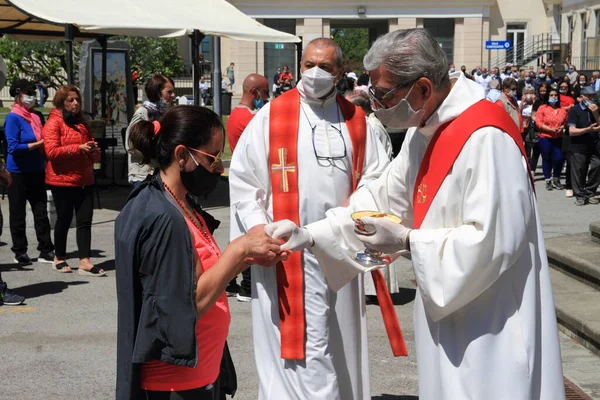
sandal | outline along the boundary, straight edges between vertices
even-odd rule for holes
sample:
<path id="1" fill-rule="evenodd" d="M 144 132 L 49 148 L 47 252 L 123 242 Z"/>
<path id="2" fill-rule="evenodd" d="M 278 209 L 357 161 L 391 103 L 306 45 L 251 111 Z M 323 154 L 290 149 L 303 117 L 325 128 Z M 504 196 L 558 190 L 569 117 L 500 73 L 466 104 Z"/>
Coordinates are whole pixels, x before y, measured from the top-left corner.
<path id="1" fill-rule="evenodd" d="M 93 276 L 95 277 L 106 276 L 106 271 L 104 271 L 100 268 L 96 266 L 94 266 L 89 270 L 85 270 L 80 267 L 78 270 L 78 274 L 80 275 L 87 276 Z"/>
<path id="2" fill-rule="evenodd" d="M 61 273 L 70 273 L 73 271 L 70 269 L 65 269 L 70 267 L 67 262 L 63 261 L 58 263 L 53 263 L 53 269 Z"/>

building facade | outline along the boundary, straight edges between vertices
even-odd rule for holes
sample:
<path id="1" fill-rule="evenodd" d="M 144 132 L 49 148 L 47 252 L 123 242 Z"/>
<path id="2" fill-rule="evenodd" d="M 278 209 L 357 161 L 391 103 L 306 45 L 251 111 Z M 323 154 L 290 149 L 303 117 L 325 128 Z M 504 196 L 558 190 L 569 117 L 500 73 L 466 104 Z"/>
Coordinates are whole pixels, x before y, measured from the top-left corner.
<path id="1" fill-rule="evenodd" d="M 465 65 L 469 71 L 477 66 L 534 65 L 553 57 L 559 66 L 565 57 L 571 57 L 573 63 L 581 70 L 596 65 L 588 60 L 600 56 L 599 44 L 600 30 L 600 1 L 596 0 L 354 0 L 306 0 L 299 2 L 284 2 L 277 0 L 228 0 L 243 12 L 270 27 L 302 37 L 302 44 L 249 42 L 226 39 L 221 39 L 221 50 L 222 70 L 231 63 L 235 62 L 236 80 L 233 90 L 236 94 L 241 92 L 241 83 L 244 77 L 255 72 L 272 78 L 278 66 L 288 65 L 296 78 L 298 54 L 307 43 L 318 37 L 329 37 L 332 28 L 367 28 L 371 42 L 381 35 L 399 29 L 422 27 L 428 29 L 436 38 L 446 53 L 449 61 L 458 66 Z M 499 41 L 510 40 L 513 47 L 509 50 L 486 50 L 486 41 Z"/>

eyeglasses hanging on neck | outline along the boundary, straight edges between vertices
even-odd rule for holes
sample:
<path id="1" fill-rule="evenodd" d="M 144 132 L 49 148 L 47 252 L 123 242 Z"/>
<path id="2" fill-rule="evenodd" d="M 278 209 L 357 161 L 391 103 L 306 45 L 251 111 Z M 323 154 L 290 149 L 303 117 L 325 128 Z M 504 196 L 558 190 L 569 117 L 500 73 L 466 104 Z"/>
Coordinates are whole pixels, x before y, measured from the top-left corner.
<path id="1" fill-rule="evenodd" d="M 317 125 L 312 125 L 305 110 L 301 105 L 302 110 L 311 129 L 311 133 L 312 143 L 313 148 L 316 159 L 320 161 L 325 161 L 332 162 L 338 160 L 342 160 L 346 159 L 347 155 L 347 150 L 346 143 L 343 136 L 341 128 L 341 119 L 340 115 L 339 108 L 337 109 L 338 117 L 338 127 L 332 124 L 329 124 L 329 128 L 330 127 L 337 132 L 343 145 L 343 154 L 341 153 L 338 155 L 322 155 L 318 153 L 317 147 L 315 143 L 315 138 Z"/>

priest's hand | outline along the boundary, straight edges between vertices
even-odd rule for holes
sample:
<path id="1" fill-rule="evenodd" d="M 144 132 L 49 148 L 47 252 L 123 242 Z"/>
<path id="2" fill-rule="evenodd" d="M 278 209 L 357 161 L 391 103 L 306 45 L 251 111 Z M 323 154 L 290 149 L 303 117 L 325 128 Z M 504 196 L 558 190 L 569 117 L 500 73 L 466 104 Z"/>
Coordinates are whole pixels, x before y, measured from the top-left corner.
<path id="1" fill-rule="evenodd" d="M 306 228 L 300 228 L 293 222 L 289 220 L 282 220 L 266 225 L 265 228 L 265 233 L 275 239 L 282 239 L 286 241 L 281 247 L 282 250 L 299 251 L 313 246 L 314 242 L 312 237 Z"/>
<path id="2" fill-rule="evenodd" d="M 364 243 L 367 248 L 387 254 L 392 254 L 404 250 L 409 250 L 410 229 L 399 223 L 393 221 L 387 218 L 381 218 L 363 217 L 362 221 L 364 225 L 375 229 L 376 233 L 372 235 L 364 235 L 357 233 L 358 238 Z M 367 229 L 372 231 L 374 229 Z"/>

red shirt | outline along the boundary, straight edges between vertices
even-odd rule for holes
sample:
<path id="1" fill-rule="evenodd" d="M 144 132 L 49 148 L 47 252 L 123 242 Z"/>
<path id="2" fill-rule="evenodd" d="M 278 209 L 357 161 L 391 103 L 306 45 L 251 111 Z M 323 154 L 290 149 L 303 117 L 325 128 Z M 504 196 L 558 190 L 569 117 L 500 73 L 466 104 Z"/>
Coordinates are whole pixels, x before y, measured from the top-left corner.
<path id="1" fill-rule="evenodd" d="M 564 128 L 567 121 L 568 114 L 566 110 L 561 107 L 559 107 L 556 109 L 548 105 L 541 105 L 537 111 L 536 116 L 536 125 L 540 127 L 543 125 L 545 125 L 550 128 L 556 129 L 557 128 Z M 562 132 L 557 134 L 547 132 L 543 132 L 540 128 L 539 136 L 543 138 L 558 138 L 562 137 Z"/>
<path id="2" fill-rule="evenodd" d="M 575 104 L 575 100 L 570 96 L 566 95 L 561 95 L 560 98 L 560 107 L 562 108 L 574 105 Z"/>
<path id="3" fill-rule="evenodd" d="M 279 77 L 280 80 L 283 81 L 287 79 L 292 80 L 293 78 L 293 77 L 292 73 L 288 71 L 289 72 L 282 72 Z"/>
<path id="4" fill-rule="evenodd" d="M 233 110 L 230 115 L 228 119 L 226 128 L 227 132 L 228 141 L 232 152 L 233 152 L 243 132 L 255 114 L 248 107 L 241 105 L 237 105 Z"/>
<path id="5" fill-rule="evenodd" d="M 202 317 L 197 320 L 196 329 L 196 338 L 198 349 L 198 365 L 194 368 L 179 366 L 158 361 L 145 362 L 142 368 L 142 389 L 154 391 L 179 391 L 195 389 L 214 383 L 218 378 L 224 346 L 228 333 L 230 321 L 230 315 L 226 293 L 224 291 L 217 301 Z M 198 259 L 204 271 L 210 269 L 218 259 L 221 254 L 215 241 L 211 236 L 209 242 L 203 235 L 186 217 L 186 222 L 193 235 L 194 246 L 196 250 Z M 200 216 L 198 216 L 207 233 L 208 229 Z"/>

